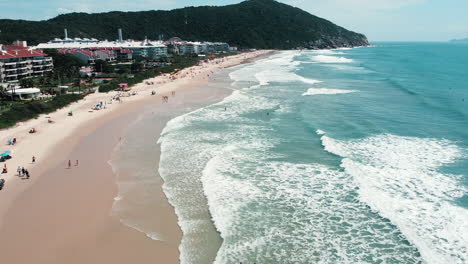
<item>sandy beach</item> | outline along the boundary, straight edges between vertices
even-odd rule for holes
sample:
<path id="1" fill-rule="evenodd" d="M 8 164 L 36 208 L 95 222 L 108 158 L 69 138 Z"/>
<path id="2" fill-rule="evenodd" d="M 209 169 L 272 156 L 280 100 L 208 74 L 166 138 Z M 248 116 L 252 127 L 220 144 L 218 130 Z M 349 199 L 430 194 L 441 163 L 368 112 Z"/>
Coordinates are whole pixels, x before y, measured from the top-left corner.
<path id="1" fill-rule="evenodd" d="M 271 51 L 255 51 L 212 61 L 183 70 L 174 75 L 175 80 L 171 80 L 168 76 L 161 76 L 147 80 L 155 85 L 148 85 L 144 82 L 135 86 L 132 90 L 136 95 L 124 97 L 121 103 L 109 100 L 119 92 L 91 94 L 82 100 L 55 112 L 20 124 L 10 129 L 0 131 L 0 141 L 6 143 L 8 139 L 17 138 L 18 143 L 13 147 L 4 145 L 3 149 L 12 151 L 12 159 L 7 162 L 9 172 L 0 176 L 6 179 L 5 187 L 0 193 L 0 248 L 2 248 L 2 262 L 10 263 L 177 263 L 179 259 L 178 247 L 181 234 L 174 211 L 163 195 L 159 195 L 161 202 L 157 208 L 159 221 L 158 225 L 165 233 L 162 240 L 152 240 L 143 233 L 121 223 L 119 217 L 112 214 L 112 206 L 118 191 L 116 176 L 108 162 L 115 147 L 122 143 L 122 135 L 130 123 L 149 105 L 161 105 L 154 109 L 155 114 L 165 111 L 174 111 L 184 106 L 185 100 L 190 101 L 193 97 L 198 106 L 206 96 L 199 96 L 197 89 L 207 83 L 217 70 L 241 64 L 246 61 L 266 54 Z M 27 168 L 31 174 L 31 179 L 23 179 L 17 176 L 16 169 L 19 166 Z M 173 104 L 172 107 L 164 107 L 161 98 L 164 94 L 170 97 L 167 105 Z M 107 109 L 91 110 L 98 102 L 104 102 Z M 155 132 L 163 128 L 166 120 L 170 115 L 165 114 L 166 119 L 162 119 Z M 32 134 L 27 133 L 33 126 L 39 132 Z M 171 97 L 172 91 L 177 92 L 176 100 Z M 150 96 L 153 90 L 157 90 L 157 96 Z M 67 116 L 69 110 L 73 110 L 73 116 Z M 48 119 L 52 119 L 55 123 L 47 123 Z M 32 156 L 36 156 L 36 162 L 32 162 Z M 72 166 L 68 168 L 69 159 Z"/>

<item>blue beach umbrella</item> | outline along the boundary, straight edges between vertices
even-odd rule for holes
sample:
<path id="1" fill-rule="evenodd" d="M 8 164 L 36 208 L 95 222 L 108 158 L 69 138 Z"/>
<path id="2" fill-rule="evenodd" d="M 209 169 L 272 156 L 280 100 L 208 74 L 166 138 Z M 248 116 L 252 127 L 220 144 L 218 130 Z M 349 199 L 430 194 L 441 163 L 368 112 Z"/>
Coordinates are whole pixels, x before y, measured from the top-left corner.
<path id="1" fill-rule="evenodd" d="M 7 150 L 9 151 L 5 151 L 4 153 L 0 154 L 0 156 L 5 157 L 9 155 L 10 155 L 11 151 Z"/>

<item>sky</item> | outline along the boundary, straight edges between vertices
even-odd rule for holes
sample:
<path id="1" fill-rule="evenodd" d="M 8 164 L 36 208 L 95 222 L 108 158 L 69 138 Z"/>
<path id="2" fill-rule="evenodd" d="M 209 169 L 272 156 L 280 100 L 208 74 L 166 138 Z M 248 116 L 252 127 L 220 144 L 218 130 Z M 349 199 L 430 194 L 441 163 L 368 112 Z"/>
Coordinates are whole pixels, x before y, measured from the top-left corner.
<path id="1" fill-rule="evenodd" d="M 346 28 L 366 35 L 370 41 L 444 41 L 456 38 L 468 38 L 468 0 L 277 0 L 302 9 L 310 13 L 326 19 Z M 213 5 L 222 5 L 238 3 L 243 0 L 107 0 L 103 1 L 89 0 L 0 0 L 0 18 L 35 20 L 45 20 L 61 14 L 72 12 L 85 12 L 92 13 L 112 11 L 166 10 L 188 6 Z"/>

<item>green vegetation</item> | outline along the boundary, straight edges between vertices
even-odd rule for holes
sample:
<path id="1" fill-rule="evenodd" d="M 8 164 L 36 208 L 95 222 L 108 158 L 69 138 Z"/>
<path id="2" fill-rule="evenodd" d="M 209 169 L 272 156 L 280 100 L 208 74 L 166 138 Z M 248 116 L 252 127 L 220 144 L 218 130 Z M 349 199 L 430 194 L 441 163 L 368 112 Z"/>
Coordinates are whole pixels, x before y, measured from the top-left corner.
<path id="1" fill-rule="evenodd" d="M 171 59 L 173 60 L 171 65 L 161 67 L 139 72 L 133 71 L 138 68 L 141 70 L 140 66 L 136 66 L 142 64 L 138 63 L 131 64 L 130 71 L 135 74 L 124 74 L 120 75 L 116 78 L 109 82 L 104 84 L 99 87 L 99 92 L 108 92 L 117 89 L 119 83 L 126 83 L 130 86 L 143 82 L 146 79 L 158 76 L 161 73 L 168 73 L 172 72 L 176 69 L 181 69 L 193 66 L 197 64 L 199 60 L 199 56 L 176 56 Z"/>
<path id="2" fill-rule="evenodd" d="M 81 94 L 59 94 L 49 99 L 42 100 L 22 101 L 12 101 L 10 97 L 0 93 L 4 97 L 0 101 L 0 129 L 6 128 L 14 125 L 18 122 L 25 121 L 45 113 L 49 113 L 81 99 L 85 96 L 87 88 L 94 86 L 94 81 L 92 77 L 80 78 L 78 73 L 76 72 L 82 64 L 73 57 L 65 56 L 52 52 L 54 58 L 58 58 L 59 64 L 54 65 L 56 68 L 54 73 L 47 76 L 21 79 L 19 84 L 23 87 L 40 87 L 43 93 L 55 94 L 60 92 L 52 84 L 64 79 L 73 84 L 72 87 L 69 87 L 68 92 L 77 91 Z M 196 54 L 192 56 L 176 56 L 169 58 L 164 58 L 155 62 L 160 62 L 170 63 L 170 65 L 143 70 L 142 59 L 137 60 L 131 64 L 119 64 L 113 65 L 103 61 L 97 61 L 95 67 L 100 70 L 113 79 L 102 84 L 99 89 L 100 92 L 108 92 L 117 89 L 119 83 L 126 83 L 130 86 L 143 82 L 146 79 L 157 76 L 162 73 L 170 73 L 174 71 L 196 65 L 200 59 Z M 217 54 L 217 57 L 229 56 L 236 53 Z"/>
<path id="3" fill-rule="evenodd" d="M 25 102 L 18 102 L 4 101 L 1 103 L 0 118 L 0 129 L 9 127 L 14 125 L 18 122 L 25 121 L 30 119 L 35 118 L 41 114 L 48 113 L 52 112 L 82 98 L 82 95 L 72 94 L 67 94 L 65 95 L 59 95 L 52 98 L 48 100 L 36 100 Z"/>
<path id="4" fill-rule="evenodd" d="M 301 47 L 308 48 L 325 48 L 367 45 L 367 38 L 363 35 L 349 31 L 330 22 L 301 10 L 272 0 L 248 0 L 239 4 L 217 7 L 210 6 L 198 7 L 190 7 L 168 11 L 118 12 L 112 12 L 96 14 L 76 13 L 62 15 L 46 21 L 0 20 L 0 27 L 3 31 L 0 35 L 0 42 L 9 43 L 17 39 L 26 40 L 32 43 L 45 42 L 55 38 L 63 38 L 63 29 L 68 28 L 69 36 L 84 38 L 117 39 L 117 28 L 122 28 L 125 38 L 142 39 L 146 36 L 156 40 L 161 33 L 166 37 L 178 36 L 187 40 L 210 41 L 221 41 L 244 48 L 263 48 L 288 49 Z"/>
<path id="5" fill-rule="evenodd" d="M 57 50 L 49 49 L 44 51 L 53 59 L 54 65 L 54 70 L 50 78 L 57 80 L 67 80 L 78 77 L 80 68 L 85 65 L 81 60 L 74 56 L 70 54 L 60 54 Z"/>
<path id="6" fill-rule="evenodd" d="M 73 82 L 75 79 L 80 77 L 79 71 L 81 66 L 85 65 L 76 57 L 70 54 L 61 54 L 56 51 L 51 49 L 44 51 L 53 59 L 54 65 L 54 70 L 46 75 L 38 77 L 33 77 L 20 79 L 20 85 L 23 87 L 38 87 L 63 85 L 65 83 Z"/>

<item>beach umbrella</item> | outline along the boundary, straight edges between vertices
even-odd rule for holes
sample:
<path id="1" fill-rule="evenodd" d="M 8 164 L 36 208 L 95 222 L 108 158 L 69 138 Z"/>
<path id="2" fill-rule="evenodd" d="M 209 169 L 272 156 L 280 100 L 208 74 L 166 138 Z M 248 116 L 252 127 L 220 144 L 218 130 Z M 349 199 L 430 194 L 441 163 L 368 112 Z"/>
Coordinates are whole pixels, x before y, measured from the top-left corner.
<path id="1" fill-rule="evenodd" d="M 11 151 L 7 150 L 9 151 L 5 151 L 4 153 L 0 154 L 0 156 L 5 157 L 9 155 L 10 155 Z"/>

